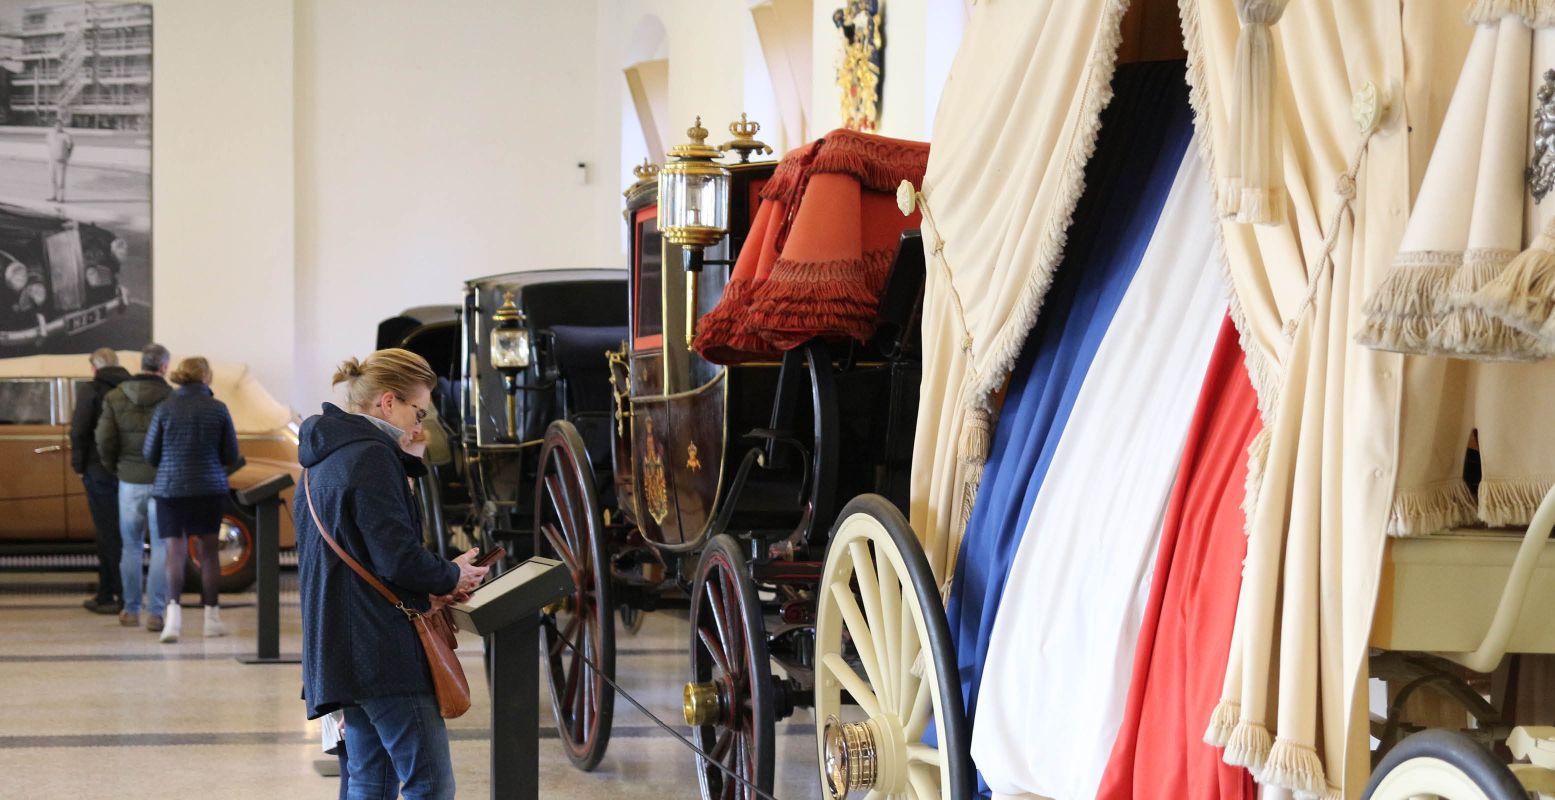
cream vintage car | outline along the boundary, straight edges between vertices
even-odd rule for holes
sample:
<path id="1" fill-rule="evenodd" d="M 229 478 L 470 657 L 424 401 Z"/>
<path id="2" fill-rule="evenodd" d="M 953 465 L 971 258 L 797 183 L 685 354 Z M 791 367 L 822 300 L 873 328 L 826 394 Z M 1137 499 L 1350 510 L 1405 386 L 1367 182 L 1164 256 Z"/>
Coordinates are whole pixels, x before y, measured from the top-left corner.
<path id="1" fill-rule="evenodd" d="M 81 481 L 70 467 L 68 429 L 77 389 L 91 380 L 92 373 L 86 355 L 41 355 L 0 360 L 0 553 L 56 554 L 93 552 L 94 529 Z M 235 493 L 283 472 L 299 476 L 297 419 L 291 410 L 268 394 L 244 364 L 213 362 L 213 392 L 231 411 L 246 464 L 229 478 Z M 220 538 L 223 591 L 238 591 L 252 584 L 256 570 L 253 509 L 242 506 L 234 496 L 229 502 Z M 281 517 L 281 547 L 295 546 L 290 513 L 283 511 Z M 139 352 L 120 352 L 120 362 L 133 373 L 139 364 Z M 282 496 L 290 503 L 290 489 Z M 191 558 L 190 570 L 199 570 Z"/>

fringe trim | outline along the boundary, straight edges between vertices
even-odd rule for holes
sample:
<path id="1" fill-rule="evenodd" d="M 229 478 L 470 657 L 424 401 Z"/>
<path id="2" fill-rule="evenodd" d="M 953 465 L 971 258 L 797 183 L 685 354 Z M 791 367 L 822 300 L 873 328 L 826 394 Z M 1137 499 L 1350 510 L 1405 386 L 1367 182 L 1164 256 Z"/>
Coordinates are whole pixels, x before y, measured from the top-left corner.
<path id="1" fill-rule="evenodd" d="M 880 299 L 895 256 L 894 247 L 867 252 L 857 259 L 841 259 L 819 262 L 800 262 L 779 258 L 767 280 L 753 289 L 749 310 L 750 327 L 760 336 L 779 349 L 789 349 L 818 336 L 847 336 L 862 341 L 872 335 L 877 324 Z"/>
<path id="2" fill-rule="evenodd" d="M 1239 720 L 1228 739 L 1223 756 L 1223 761 L 1229 765 L 1245 767 L 1258 777 L 1268 759 L 1272 747 L 1270 734 L 1263 725 L 1245 720 Z"/>
<path id="3" fill-rule="evenodd" d="M 1398 254 L 1389 273 L 1367 301 L 1363 309 L 1364 318 L 1361 330 L 1355 337 L 1358 343 L 1373 349 L 1424 355 L 1433 353 L 1432 333 L 1447 313 L 1448 286 L 1462 265 L 1463 254 L 1437 251 L 1417 251 Z"/>
<path id="4" fill-rule="evenodd" d="M 962 422 L 961 433 L 958 443 L 958 459 L 963 471 L 963 478 L 959 512 L 960 531 L 964 532 L 968 526 L 988 456 L 990 452 L 994 425 L 990 411 L 981 405 L 969 410 Z"/>
<path id="5" fill-rule="evenodd" d="M 1259 781 L 1264 784 L 1288 789 L 1294 792 L 1321 796 L 1328 788 L 1321 759 L 1312 747 L 1281 738 L 1274 743 L 1262 772 L 1257 776 Z"/>
<path id="6" fill-rule="evenodd" d="M 1235 219 L 1238 214 L 1242 197 L 1243 185 L 1241 179 L 1234 177 L 1227 177 L 1219 182 L 1220 190 L 1217 194 L 1216 201 L 1217 214 L 1223 219 Z"/>
<path id="7" fill-rule="evenodd" d="M 779 351 L 752 331 L 749 324 L 749 308 L 755 284 L 750 278 L 735 278 L 728 283 L 718 305 L 700 319 L 694 347 L 702 357 L 714 363 L 726 365 L 778 356 Z"/>
<path id="8" fill-rule="evenodd" d="M 969 408 L 981 406 L 1002 385 L 1033 327 L 1064 251 L 1075 208 L 1085 189 L 1085 169 L 1094 152 L 1100 131 L 1100 114 L 1112 98 L 1111 82 L 1122 37 L 1121 22 L 1129 0 L 1106 0 L 1099 35 L 1088 70 L 1091 74 L 1085 86 L 1075 131 L 1065 150 L 1066 156 L 1057 178 L 1061 191 L 1052 211 L 1047 214 L 1042 237 L 1045 243 L 1034 260 L 1031 272 L 1011 317 L 991 339 L 983 365 L 973 359 L 972 374 L 962 401 Z M 958 534 L 952 542 L 960 542 Z"/>
<path id="9" fill-rule="evenodd" d="M 1482 360 L 1511 361 L 1528 361 L 1537 360 L 1549 354 L 1551 348 L 1531 335 L 1486 312 L 1473 302 L 1473 297 L 1482 288 L 1494 282 L 1506 272 L 1510 263 L 1517 255 L 1514 251 L 1498 249 L 1476 249 L 1465 252 L 1463 267 L 1455 271 L 1446 288 L 1445 315 L 1428 337 L 1431 351 L 1438 354 Z"/>
<path id="10" fill-rule="evenodd" d="M 1212 713 L 1208 727 L 1203 737 L 1204 743 L 1217 747 L 1226 747 L 1229 742 L 1240 715 L 1240 707 L 1239 703 L 1223 700 L 1217 704 Z"/>
<path id="11" fill-rule="evenodd" d="M 1466 300 L 1466 304 L 1479 309 L 1523 332 L 1548 340 L 1555 340 L 1555 251 L 1555 242 L 1548 242 L 1551 232 L 1547 227 L 1532 247 L 1513 258 L 1497 277 L 1481 286 Z"/>
<path id="12" fill-rule="evenodd" d="M 1550 0 L 1472 0 L 1465 13 L 1465 18 L 1469 23 L 1477 25 L 1491 24 L 1509 16 L 1521 17 L 1531 28 L 1542 28 L 1555 26 L 1555 3 Z"/>
<path id="13" fill-rule="evenodd" d="M 888 138 L 844 129 L 839 129 L 827 134 L 809 169 L 814 173 L 842 173 L 857 178 L 864 187 L 876 191 L 894 194 L 902 181 L 907 180 L 916 186 L 921 185 L 927 165 L 930 149 L 929 143 Z"/>
<path id="14" fill-rule="evenodd" d="M 1451 480 L 1418 488 L 1397 489 L 1387 527 L 1388 535 L 1402 537 L 1422 536 L 1450 528 L 1472 524 L 1476 519 L 1476 502 L 1463 480 Z"/>
<path id="15" fill-rule="evenodd" d="M 1245 482 L 1245 493 L 1241 506 L 1244 516 L 1244 534 L 1250 536 L 1254 516 L 1269 456 L 1272 439 L 1271 429 L 1264 427 L 1251 441 L 1248 448 L 1248 470 Z"/>
<path id="16" fill-rule="evenodd" d="M 1283 189 L 1277 188 L 1243 186 L 1240 191 L 1240 199 L 1236 207 L 1235 221 L 1244 224 L 1255 224 L 1270 225 L 1280 223 L 1284 217 Z"/>
<path id="17" fill-rule="evenodd" d="M 1260 416 L 1266 427 L 1272 425 L 1283 381 L 1279 367 L 1261 347 L 1252 334 L 1231 268 L 1230 261 L 1225 245 L 1225 228 L 1216 225 L 1216 249 L 1226 286 L 1232 321 L 1237 330 L 1244 355 L 1244 363 L 1257 396 Z M 1187 54 L 1187 77 L 1190 105 L 1193 111 L 1199 153 L 1210 173 L 1212 186 L 1221 187 L 1214 177 L 1220 174 L 1212 144 L 1212 116 L 1209 112 L 1208 84 L 1205 76 L 1203 39 L 1198 0 L 1178 0 L 1179 9 Z M 1240 196 L 1240 185 L 1232 183 L 1238 193 L 1232 195 L 1223 189 L 1217 193 L 1216 204 L 1222 216 L 1227 216 L 1226 207 L 1233 207 Z"/>
<path id="18" fill-rule="evenodd" d="M 1328 786 L 1322 794 L 1319 800 L 1345 800 L 1342 790 L 1337 787 Z"/>
<path id="19" fill-rule="evenodd" d="M 1487 479 L 1482 481 L 1479 487 L 1478 518 L 1491 527 L 1506 527 L 1527 526 L 1544 497 L 1555 483 L 1555 477 L 1516 480 Z"/>

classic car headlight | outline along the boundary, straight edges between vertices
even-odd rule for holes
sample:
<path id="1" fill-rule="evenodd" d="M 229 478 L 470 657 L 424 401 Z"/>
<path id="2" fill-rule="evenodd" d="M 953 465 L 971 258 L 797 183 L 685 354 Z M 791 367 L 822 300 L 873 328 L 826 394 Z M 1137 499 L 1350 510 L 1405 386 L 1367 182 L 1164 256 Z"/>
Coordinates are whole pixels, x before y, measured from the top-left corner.
<path id="1" fill-rule="evenodd" d="M 20 293 L 26 285 L 27 279 L 27 271 L 25 266 L 17 261 L 13 260 L 5 267 L 4 276 L 6 284 L 12 292 Z"/>
<path id="2" fill-rule="evenodd" d="M 90 266 L 85 271 L 85 279 L 87 284 L 94 288 L 99 288 L 111 285 L 114 279 L 113 271 L 107 267 L 101 266 Z"/>
<path id="3" fill-rule="evenodd" d="M 41 307 L 47 298 L 47 291 L 44 285 L 40 283 L 34 283 L 27 286 L 25 292 L 27 298 L 30 299 L 34 307 Z"/>
<path id="4" fill-rule="evenodd" d="M 121 237 L 115 237 L 110 246 L 110 251 L 116 260 L 122 263 L 127 258 L 129 250 L 127 242 Z"/>

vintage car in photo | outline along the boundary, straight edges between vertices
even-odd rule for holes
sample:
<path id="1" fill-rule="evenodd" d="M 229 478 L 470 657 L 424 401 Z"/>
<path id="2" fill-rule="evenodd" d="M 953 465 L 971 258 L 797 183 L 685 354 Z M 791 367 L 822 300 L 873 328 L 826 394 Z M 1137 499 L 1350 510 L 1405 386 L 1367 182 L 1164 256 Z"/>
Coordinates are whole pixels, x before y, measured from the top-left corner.
<path id="1" fill-rule="evenodd" d="M 81 481 L 70 467 L 69 422 L 78 388 L 91 380 L 92 373 L 86 355 L 41 355 L 0 360 L 0 554 L 94 553 L 94 530 Z M 297 420 L 289 408 L 272 397 L 242 364 L 214 362 L 212 391 L 231 411 L 246 464 L 229 478 L 234 494 L 283 472 L 299 478 Z M 220 535 L 223 591 L 238 591 L 253 584 L 255 569 L 254 509 L 242 506 L 233 495 L 229 500 Z M 295 546 L 290 512 L 282 511 L 280 541 L 282 549 Z M 120 363 L 133 373 L 139 367 L 139 352 L 120 352 Z M 282 496 L 289 504 L 292 492 L 288 489 Z M 197 574 L 198 566 L 190 559 L 190 570 Z"/>
<path id="2" fill-rule="evenodd" d="M 129 306 L 128 293 L 121 284 L 120 269 L 129 249 L 124 239 L 99 225 L 79 222 L 49 213 L 0 203 L 0 347 L 36 343 L 51 337 L 72 335 L 97 326 Z"/>

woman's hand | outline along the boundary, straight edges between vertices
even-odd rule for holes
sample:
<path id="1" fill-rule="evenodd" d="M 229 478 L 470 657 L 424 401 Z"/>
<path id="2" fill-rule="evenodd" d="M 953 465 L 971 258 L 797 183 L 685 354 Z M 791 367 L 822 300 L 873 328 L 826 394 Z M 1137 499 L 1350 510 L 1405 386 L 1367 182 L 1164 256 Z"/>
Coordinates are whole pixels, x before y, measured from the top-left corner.
<path id="1" fill-rule="evenodd" d="M 399 444 L 403 451 L 418 458 L 425 458 L 428 442 L 424 429 L 418 424 L 412 430 L 407 432 L 401 438 Z"/>
<path id="2" fill-rule="evenodd" d="M 475 591 L 479 586 L 489 571 L 489 567 L 481 566 L 475 566 L 471 563 L 479 552 L 478 548 L 472 548 L 454 559 L 454 563 L 459 566 L 460 576 L 452 595 L 467 595 Z"/>

